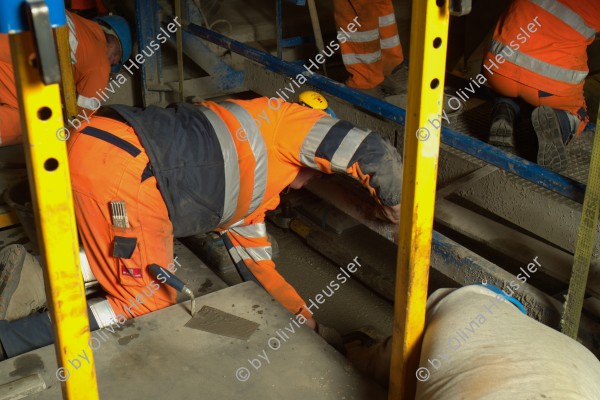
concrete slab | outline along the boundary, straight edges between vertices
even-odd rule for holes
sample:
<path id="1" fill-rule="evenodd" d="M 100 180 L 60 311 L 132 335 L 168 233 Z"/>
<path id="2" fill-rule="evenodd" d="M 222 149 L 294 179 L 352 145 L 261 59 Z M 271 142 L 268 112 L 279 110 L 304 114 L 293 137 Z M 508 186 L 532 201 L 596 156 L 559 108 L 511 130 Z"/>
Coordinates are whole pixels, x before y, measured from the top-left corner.
<path id="1" fill-rule="evenodd" d="M 203 262 L 189 249 L 178 240 L 174 240 L 174 254 L 178 257 L 177 261 L 182 265 L 177 268 L 176 276 L 180 279 L 192 290 L 195 296 L 201 296 L 228 287 L 228 285 L 222 280 Z M 185 295 L 178 293 L 176 301 L 180 302 L 190 299 Z"/>
<path id="2" fill-rule="evenodd" d="M 101 337 L 98 332 L 94 333 L 102 345 L 94 344 L 100 398 L 107 399 L 193 398 L 216 399 L 270 399 L 303 400 L 307 398 L 330 399 L 385 399 L 385 391 L 367 381 L 347 363 L 346 359 L 330 347 L 314 332 L 303 326 L 290 332 L 290 314 L 253 283 L 249 282 L 206 295 L 198 300 L 198 306 L 208 305 L 261 324 L 258 329 L 247 342 L 183 327 L 190 317 L 187 311 L 188 304 L 180 304 L 129 321 L 126 326 L 112 334 L 104 330 Z M 56 377 L 56 360 L 53 346 L 49 346 L 0 363 L 0 384 L 39 372 L 48 386 L 47 390 L 27 397 L 32 400 L 61 398 L 60 383 Z M 278 349 L 273 338 L 281 341 Z M 255 368 L 248 360 L 254 360 Z"/>

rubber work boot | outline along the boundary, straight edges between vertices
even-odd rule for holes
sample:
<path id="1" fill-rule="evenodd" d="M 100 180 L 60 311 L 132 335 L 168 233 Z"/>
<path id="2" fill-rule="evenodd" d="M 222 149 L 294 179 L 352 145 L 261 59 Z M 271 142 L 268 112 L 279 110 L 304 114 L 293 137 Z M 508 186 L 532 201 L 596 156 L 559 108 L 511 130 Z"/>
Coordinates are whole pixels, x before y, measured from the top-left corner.
<path id="1" fill-rule="evenodd" d="M 492 113 L 492 122 L 490 128 L 489 144 L 496 146 L 507 146 L 512 147 L 514 144 L 513 135 L 516 117 L 516 112 L 510 105 L 502 102 L 495 104 Z"/>
<path id="2" fill-rule="evenodd" d="M 44 286 L 43 272 L 39 263 L 35 257 L 28 253 L 22 245 L 15 244 L 6 247 L 0 251 L 0 320 L 6 320 L 11 321 L 23 318 L 30 315 L 46 306 L 46 298 Z"/>
<path id="3" fill-rule="evenodd" d="M 406 62 L 404 62 L 395 67 L 391 74 L 385 77 L 381 85 L 383 89 L 387 94 L 392 95 L 396 95 L 404 93 L 407 91 L 408 81 L 408 68 Z"/>
<path id="4" fill-rule="evenodd" d="M 560 172 L 567 167 L 567 161 L 566 144 L 572 135 L 569 118 L 566 112 L 561 110 L 555 110 L 546 106 L 542 106 L 534 109 L 532 113 L 532 123 L 538 139 L 538 146 L 537 163 L 554 171 Z"/>

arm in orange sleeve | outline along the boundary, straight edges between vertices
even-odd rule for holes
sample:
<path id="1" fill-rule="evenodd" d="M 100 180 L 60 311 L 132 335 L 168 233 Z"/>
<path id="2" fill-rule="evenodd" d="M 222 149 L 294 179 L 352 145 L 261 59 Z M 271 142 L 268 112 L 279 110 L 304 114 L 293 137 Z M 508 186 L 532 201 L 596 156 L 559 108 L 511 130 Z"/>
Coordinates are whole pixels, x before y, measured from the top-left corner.
<path id="1" fill-rule="evenodd" d="M 98 109 L 104 99 L 101 93 L 107 96 L 119 89 L 127 78 L 118 76 L 114 80 L 115 82 L 108 85 L 111 65 L 106 54 L 107 50 L 105 34 L 99 24 L 71 13 L 67 12 L 69 27 L 69 39 L 71 50 L 71 59 L 73 70 L 73 74 L 77 95 L 77 104 L 81 113 L 82 109 L 94 110 Z M 99 91 L 107 89 L 108 93 Z"/>
<path id="2" fill-rule="evenodd" d="M 377 133 L 357 127 L 349 122 L 333 118 L 322 112 L 294 104 L 288 104 L 285 108 L 279 122 L 276 142 L 279 154 L 282 160 L 301 166 L 316 169 L 328 174 L 335 173 L 346 174 L 360 181 L 379 203 L 385 206 L 399 205 L 402 182 L 402 159 L 397 150 Z M 296 134 L 290 134 L 290 130 L 294 130 Z"/>
<path id="3" fill-rule="evenodd" d="M 248 268 L 269 294 L 293 314 L 301 313 L 306 319 L 312 318 L 312 314 L 305 306 L 305 302 L 296 291 L 279 273 L 275 268 L 275 264 L 272 260 L 272 251 L 271 244 L 268 238 L 263 214 L 263 218 L 257 218 L 252 224 L 231 228 L 226 232 L 234 246 L 234 250 L 237 254 L 244 262 Z M 235 254 L 232 254 L 236 259 Z"/>

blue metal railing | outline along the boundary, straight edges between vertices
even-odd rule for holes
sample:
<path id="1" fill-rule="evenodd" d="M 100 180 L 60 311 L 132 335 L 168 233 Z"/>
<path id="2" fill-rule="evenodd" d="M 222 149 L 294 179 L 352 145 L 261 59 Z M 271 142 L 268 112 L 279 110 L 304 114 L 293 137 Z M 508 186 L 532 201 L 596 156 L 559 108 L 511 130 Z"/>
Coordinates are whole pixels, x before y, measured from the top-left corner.
<path id="1" fill-rule="evenodd" d="M 375 98 L 318 74 L 310 74 L 304 67 L 285 61 L 213 31 L 191 23 L 187 28 L 192 34 L 228 49 L 262 65 L 271 71 L 294 77 L 301 74 L 306 77 L 309 84 L 324 91 L 392 121 L 404 125 L 406 113 L 404 109 Z M 441 135 L 441 142 L 522 178 L 577 202 L 582 204 L 585 191 L 585 185 L 512 154 L 503 151 L 479 140 L 444 126 Z"/>

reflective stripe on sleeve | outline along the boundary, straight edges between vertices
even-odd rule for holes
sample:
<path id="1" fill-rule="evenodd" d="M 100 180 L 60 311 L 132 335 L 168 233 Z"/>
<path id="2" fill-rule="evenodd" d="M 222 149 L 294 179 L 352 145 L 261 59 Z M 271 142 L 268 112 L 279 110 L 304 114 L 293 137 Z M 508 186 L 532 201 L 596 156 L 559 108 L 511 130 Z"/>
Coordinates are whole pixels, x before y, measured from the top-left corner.
<path id="1" fill-rule="evenodd" d="M 304 140 L 300 149 L 300 160 L 304 165 L 318 170 L 318 166 L 315 161 L 315 154 L 321 143 L 329 131 L 338 121 L 330 117 L 321 117 L 313 126 Z"/>
<path id="2" fill-rule="evenodd" d="M 364 130 L 357 128 L 351 129 L 343 140 L 334 154 L 331 161 L 331 167 L 334 172 L 345 172 L 351 159 L 360 145 L 368 134 L 372 131 L 368 130 Z"/>

